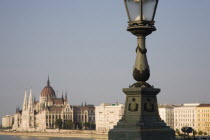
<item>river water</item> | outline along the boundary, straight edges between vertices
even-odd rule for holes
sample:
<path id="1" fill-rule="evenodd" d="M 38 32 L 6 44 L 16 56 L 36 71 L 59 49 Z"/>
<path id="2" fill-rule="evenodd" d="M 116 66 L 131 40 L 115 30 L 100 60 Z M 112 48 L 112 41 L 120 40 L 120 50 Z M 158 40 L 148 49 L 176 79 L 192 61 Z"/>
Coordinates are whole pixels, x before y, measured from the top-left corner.
<path id="1" fill-rule="evenodd" d="M 95 139 L 81 138 L 64 138 L 50 137 L 35 137 L 21 136 L 12 136 L 0 135 L 0 140 L 107 140 L 105 139 Z"/>

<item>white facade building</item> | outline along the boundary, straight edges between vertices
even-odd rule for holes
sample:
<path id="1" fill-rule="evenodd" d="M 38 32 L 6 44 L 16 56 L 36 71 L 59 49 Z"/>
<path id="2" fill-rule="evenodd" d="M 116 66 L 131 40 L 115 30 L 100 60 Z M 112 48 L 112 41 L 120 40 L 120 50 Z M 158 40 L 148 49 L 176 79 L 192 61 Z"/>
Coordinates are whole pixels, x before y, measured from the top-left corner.
<path id="1" fill-rule="evenodd" d="M 12 115 L 7 115 L 3 117 L 2 118 L 2 127 L 5 128 L 12 127 L 12 126 L 14 122 L 14 116 Z"/>
<path id="2" fill-rule="evenodd" d="M 117 125 L 117 122 L 121 119 L 124 114 L 124 105 L 122 104 L 117 104 L 119 103 L 113 104 L 109 104 L 104 103 L 100 104 L 100 106 L 96 106 L 95 111 L 96 130 L 101 131 L 108 131 L 114 127 L 114 125 Z"/>
<path id="3" fill-rule="evenodd" d="M 174 126 L 174 107 L 171 105 L 159 105 L 159 114 L 161 118 L 166 124 L 166 125 L 171 127 L 173 130 Z"/>
<path id="4" fill-rule="evenodd" d="M 192 103 L 190 104 L 184 104 L 183 106 L 177 107 L 174 108 L 174 130 L 179 129 L 177 130 L 181 131 L 181 128 L 187 126 L 187 127 L 191 127 L 195 129 L 197 129 L 196 116 L 196 107 L 200 105 L 199 103 Z"/>

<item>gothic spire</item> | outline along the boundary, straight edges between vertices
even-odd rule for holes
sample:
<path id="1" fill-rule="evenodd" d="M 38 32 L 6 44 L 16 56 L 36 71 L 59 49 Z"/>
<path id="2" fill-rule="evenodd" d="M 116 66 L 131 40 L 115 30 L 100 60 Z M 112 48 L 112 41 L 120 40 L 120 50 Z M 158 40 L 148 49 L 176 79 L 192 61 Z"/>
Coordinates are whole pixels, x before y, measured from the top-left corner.
<path id="1" fill-rule="evenodd" d="M 65 94 L 65 99 L 67 102 L 67 91 Z"/>
<path id="2" fill-rule="evenodd" d="M 27 110 L 27 91 L 25 89 L 25 94 L 23 104 L 22 110 L 24 111 Z"/>
<path id="3" fill-rule="evenodd" d="M 50 86 L 49 74 L 48 77 L 47 86 Z"/>
<path id="4" fill-rule="evenodd" d="M 28 110 L 31 112 L 33 112 L 33 103 L 32 90 L 30 88 L 30 92 L 28 104 Z"/>
<path id="5" fill-rule="evenodd" d="M 62 101 L 64 99 L 63 95 L 63 91 L 62 94 Z"/>

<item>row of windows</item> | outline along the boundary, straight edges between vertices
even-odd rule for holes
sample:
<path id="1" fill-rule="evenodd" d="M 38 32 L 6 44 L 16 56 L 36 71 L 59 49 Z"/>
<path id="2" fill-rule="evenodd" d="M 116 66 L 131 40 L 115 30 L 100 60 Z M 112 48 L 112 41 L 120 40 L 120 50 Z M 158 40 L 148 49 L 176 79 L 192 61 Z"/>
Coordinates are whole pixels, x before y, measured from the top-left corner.
<path id="1" fill-rule="evenodd" d="M 205 123 L 210 121 L 210 118 L 206 119 L 198 119 L 198 121 L 200 121 L 205 122 Z"/>
<path id="2" fill-rule="evenodd" d="M 175 121 L 181 121 L 190 122 L 195 120 L 193 119 L 175 119 Z"/>
<path id="3" fill-rule="evenodd" d="M 179 111 L 175 111 L 175 113 L 194 113 L 194 111 L 192 110 L 183 110 Z"/>
<path id="4" fill-rule="evenodd" d="M 175 120 L 171 119 L 167 119 L 164 121 L 169 122 L 173 122 Z"/>
<path id="5" fill-rule="evenodd" d="M 177 123 L 179 124 L 175 124 L 175 126 L 181 126 L 181 127 L 185 126 L 189 126 L 193 127 L 194 125 L 195 124 L 187 123 Z"/>
<path id="6" fill-rule="evenodd" d="M 48 120 L 49 119 L 61 119 L 61 115 L 46 115 L 46 119 Z M 71 114 L 69 115 L 63 115 L 63 118 L 66 119 L 70 119 L 72 115 Z"/>
<path id="7" fill-rule="evenodd" d="M 186 114 L 184 115 L 173 115 L 176 117 L 194 117 L 194 115 Z"/>
<path id="8" fill-rule="evenodd" d="M 204 117 L 210 117 L 210 114 L 199 114 L 196 116 L 201 117 L 201 116 Z"/>
<path id="9" fill-rule="evenodd" d="M 206 109 L 204 110 L 203 108 L 202 110 L 198 110 L 198 112 L 210 112 L 210 109 Z"/>
<path id="10" fill-rule="evenodd" d="M 52 119 L 50 118 L 55 119 L 61 119 L 61 115 L 46 115 L 46 119 L 49 119 L 47 118 Z"/>
<path id="11" fill-rule="evenodd" d="M 198 123 L 198 126 L 202 126 L 207 127 L 208 126 L 209 128 L 210 124 L 202 124 Z"/>
<path id="12" fill-rule="evenodd" d="M 193 110 L 183 110 L 179 111 L 181 110 L 177 111 L 176 110 L 173 112 L 178 113 L 192 113 L 197 112 Z M 201 113 L 207 112 L 205 113 L 210 112 L 210 109 L 203 109 L 201 110 L 197 110 L 198 113 L 199 112 L 203 112 Z"/>

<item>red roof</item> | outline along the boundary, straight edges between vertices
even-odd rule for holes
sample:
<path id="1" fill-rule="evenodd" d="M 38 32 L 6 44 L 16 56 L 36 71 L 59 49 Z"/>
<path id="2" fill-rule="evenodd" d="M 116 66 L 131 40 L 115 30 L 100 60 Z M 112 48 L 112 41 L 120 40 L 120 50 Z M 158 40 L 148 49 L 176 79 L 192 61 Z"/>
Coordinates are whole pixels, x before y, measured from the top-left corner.
<path id="1" fill-rule="evenodd" d="M 210 104 L 199 104 L 201 105 L 197 106 L 198 107 L 210 107 Z"/>
<path id="2" fill-rule="evenodd" d="M 54 98 L 53 100 L 53 104 L 63 104 L 63 99 L 61 98 Z"/>
<path id="3" fill-rule="evenodd" d="M 54 111 L 61 112 L 62 111 L 62 107 L 56 107 L 52 106 L 54 107 L 49 107 L 48 110 L 50 111 Z"/>
<path id="4" fill-rule="evenodd" d="M 56 96 L 54 89 L 50 86 L 50 84 L 49 79 L 48 79 L 46 87 L 42 90 L 41 95 L 41 97 L 51 97 L 55 98 Z"/>

